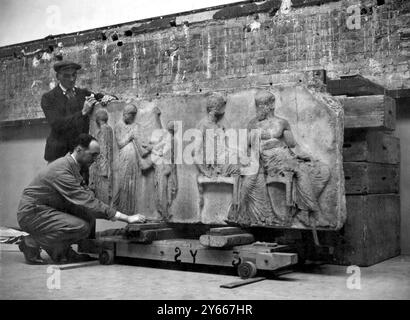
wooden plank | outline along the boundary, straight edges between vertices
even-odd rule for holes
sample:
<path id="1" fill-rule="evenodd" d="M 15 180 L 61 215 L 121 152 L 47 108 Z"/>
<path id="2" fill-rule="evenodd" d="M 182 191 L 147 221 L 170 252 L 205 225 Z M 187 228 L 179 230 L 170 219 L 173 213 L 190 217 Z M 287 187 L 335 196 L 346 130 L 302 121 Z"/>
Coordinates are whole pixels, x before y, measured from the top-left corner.
<path id="1" fill-rule="evenodd" d="M 89 253 L 98 254 L 101 252 L 102 248 L 110 249 L 114 249 L 114 244 L 104 240 L 107 238 L 102 238 L 100 239 L 85 239 L 81 240 L 77 243 L 78 245 L 78 252 L 85 253 Z"/>
<path id="2" fill-rule="evenodd" d="M 387 93 L 387 91 L 384 87 L 373 82 L 359 75 L 354 75 L 350 76 L 341 77 L 341 79 L 327 79 L 327 90 L 330 94 L 335 95 L 360 96 L 371 95 L 383 95 Z"/>
<path id="3" fill-rule="evenodd" d="M 217 228 L 211 228 L 208 233 L 211 235 L 226 235 L 241 234 L 246 233 L 246 231 L 240 228 L 236 227 L 221 227 Z"/>
<path id="4" fill-rule="evenodd" d="M 363 161 L 379 163 L 394 164 L 400 163 L 400 139 L 388 133 L 378 131 L 356 130 L 346 130 L 345 132 L 343 150 L 343 161 L 348 162 L 359 162 Z"/>
<path id="5" fill-rule="evenodd" d="M 258 251 L 260 247 L 268 248 L 272 249 L 270 248 L 277 248 L 279 245 L 277 243 L 269 242 L 262 242 L 258 241 L 252 244 L 253 249 L 254 248 L 258 248 Z"/>
<path id="6" fill-rule="evenodd" d="M 257 252 L 255 262 L 257 269 L 262 269 L 275 270 L 282 267 L 297 264 L 298 260 L 297 254 L 293 253 L 283 252 L 275 252 L 273 253 L 258 253 Z"/>
<path id="7" fill-rule="evenodd" d="M 98 238 L 110 236 L 123 236 L 127 233 L 126 232 L 125 228 L 120 229 L 118 228 L 114 229 L 108 229 L 98 232 L 96 232 L 95 237 L 95 238 L 99 239 Z"/>
<path id="8" fill-rule="evenodd" d="M 264 277 L 254 277 L 256 278 L 251 278 L 243 280 L 233 282 L 221 285 L 220 284 L 220 288 L 225 288 L 230 289 L 258 282 L 265 280 L 267 279 Z"/>
<path id="9" fill-rule="evenodd" d="M 247 250 L 242 251 L 242 246 L 237 246 L 233 248 L 229 249 L 211 248 L 202 246 L 198 240 L 188 239 L 173 239 L 169 240 L 154 241 L 152 244 L 145 244 L 135 243 L 128 241 L 122 241 L 116 242 L 116 256 L 123 257 L 131 257 L 143 259 L 166 261 L 181 263 L 186 263 L 232 267 L 235 267 L 245 260 L 257 262 L 257 255 L 261 252 L 255 251 L 252 252 Z M 293 253 L 286 256 L 282 255 L 277 259 L 282 265 L 269 263 L 268 266 L 263 265 L 260 270 L 276 270 L 297 263 L 297 254 Z M 277 269 L 267 269 L 273 266 Z M 272 257 L 278 253 L 271 253 Z"/>
<path id="10" fill-rule="evenodd" d="M 137 232 L 143 230 L 162 229 L 167 227 L 167 224 L 164 222 L 148 222 L 146 223 L 142 223 L 128 224 L 126 228 L 126 232 Z"/>
<path id="11" fill-rule="evenodd" d="M 175 239 L 171 240 L 167 240 L 155 241 L 149 245 L 129 242 L 120 242 L 116 244 L 116 254 L 120 257 L 130 257 L 144 259 L 184 263 L 209 265 L 226 266 L 231 267 L 239 263 L 241 258 L 239 253 L 233 249 L 224 250 L 207 248 L 202 246 L 198 240 L 188 239 Z"/>
<path id="12" fill-rule="evenodd" d="M 243 233 L 244 234 L 224 235 L 225 236 L 205 234 L 200 237 L 200 242 L 203 246 L 215 248 L 227 248 L 232 247 L 238 245 L 242 245 L 249 244 L 255 241 L 253 234 Z"/>
<path id="13" fill-rule="evenodd" d="M 287 245 L 280 245 L 275 243 L 257 242 L 256 242 L 249 245 L 242 245 L 239 247 L 241 252 L 249 254 L 263 253 L 284 252 L 291 252 L 291 246 Z"/>
<path id="14" fill-rule="evenodd" d="M 337 97 L 344 107 L 345 118 L 344 119 L 344 128 L 375 128 L 387 130 L 394 130 L 396 123 L 396 109 L 395 100 L 390 97 L 382 95 L 375 95 L 371 96 L 349 97 Z"/>
<path id="15" fill-rule="evenodd" d="M 161 229 L 143 230 L 142 230 L 135 234 L 136 235 L 128 234 L 127 239 L 131 240 L 135 242 L 147 243 L 151 243 L 152 241 L 157 240 L 171 239 L 176 237 L 176 235 L 173 229 L 171 228 L 165 228 Z"/>
<path id="16" fill-rule="evenodd" d="M 344 162 L 343 166 L 345 178 L 345 194 L 354 194 L 399 193 L 399 188 L 400 170 L 399 165 L 386 164 L 362 162 Z"/>
<path id="17" fill-rule="evenodd" d="M 332 263 L 345 265 L 370 266 L 400 254 L 400 196 L 396 194 L 386 194 L 382 195 L 352 195 L 346 196 L 347 214 L 347 219 L 345 225 L 341 231 L 337 233 L 333 232 L 324 233 L 321 242 L 326 243 L 334 247 L 334 253 Z"/>
<path id="18" fill-rule="evenodd" d="M 81 262 L 77 263 L 72 263 L 59 265 L 55 265 L 61 270 L 65 270 L 78 268 L 90 266 L 98 265 L 100 264 L 98 260 L 92 260 L 94 261 Z"/>
<path id="19" fill-rule="evenodd" d="M 400 98 L 406 98 L 410 97 L 410 89 L 398 89 L 394 90 L 390 90 L 388 91 L 388 95 L 393 98 L 399 99 Z"/>

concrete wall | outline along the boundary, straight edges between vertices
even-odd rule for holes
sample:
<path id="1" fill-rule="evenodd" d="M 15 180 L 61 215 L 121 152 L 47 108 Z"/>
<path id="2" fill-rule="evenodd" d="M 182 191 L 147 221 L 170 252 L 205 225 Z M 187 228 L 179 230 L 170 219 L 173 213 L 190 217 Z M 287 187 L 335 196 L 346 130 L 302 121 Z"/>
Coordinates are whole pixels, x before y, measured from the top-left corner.
<path id="1" fill-rule="evenodd" d="M 0 192 L 0 225 L 13 227 L 18 226 L 16 218 L 16 213 L 19 200 L 23 189 L 32 179 L 37 171 L 46 166 L 46 162 L 43 158 L 45 143 L 45 139 L 49 132 L 48 125 L 38 125 L 17 127 L 1 128 L 0 134 L 1 138 L 0 143 L 0 179 L 1 183 Z"/>
<path id="2" fill-rule="evenodd" d="M 298 81 L 300 71 L 326 69 L 330 78 L 353 74 L 359 74 L 389 89 L 410 88 L 410 35 L 408 31 L 410 1 L 386 1 L 382 6 L 375 0 L 321 0 L 293 0 L 291 10 L 282 12 L 279 8 L 282 1 L 270 0 L 258 5 L 253 2 L 190 14 L 184 14 L 131 23 L 120 26 L 89 31 L 0 48 L 0 121 L 40 118 L 44 117 L 38 102 L 42 94 L 55 84 L 54 72 L 52 66 L 58 56 L 79 62 L 84 66 L 79 75 L 78 85 L 97 91 L 112 92 L 124 99 L 183 93 L 202 92 L 260 85 L 268 86 L 289 81 Z M 355 21 L 352 12 L 347 10 L 349 6 L 357 7 L 362 11 Z"/>
<path id="3" fill-rule="evenodd" d="M 397 104 L 398 110 L 397 117 L 397 125 L 395 135 L 400 138 L 401 156 L 401 164 L 400 168 L 401 172 L 400 178 L 401 220 L 401 249 L 403 254 L 410 254 L 410 180 L 410 98 L 405 99 L 399 99 Z"/>
<path id="4" fill-rule="evenodd" d="M 0 226 L 5 227 L 19 227 L 17 222 L 16 213 L 21 194 L 25 186 L 28 185 L 38 171 L 42 168 L 46 166 L 46 162 L 43 158 L 46 138 L 49 132 L 48 124 L 35 124 L 16 127 L 12 127 L 0 128 L 0 180 L 1 184 L 0 189 Z M 98 219 L 97 224 L 97 231 L 110 228 L 120 228 L 126 224 L 119 222 L 114 223 Z"/>

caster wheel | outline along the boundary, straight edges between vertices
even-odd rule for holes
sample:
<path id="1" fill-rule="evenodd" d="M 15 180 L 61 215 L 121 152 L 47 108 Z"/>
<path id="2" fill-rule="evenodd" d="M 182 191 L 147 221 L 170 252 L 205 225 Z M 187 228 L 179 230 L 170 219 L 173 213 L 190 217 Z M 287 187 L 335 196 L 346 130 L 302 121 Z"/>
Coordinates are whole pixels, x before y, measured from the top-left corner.
<path id="1" fill-rule="evenodd" d="M 257 273 L 257 269 L 256 265 L 252 262 L 248 261 L 245 261 L 238 266 L 238 274 L 242 279 L 246 279 L 250 278 L 255 277 L 256 273 Z"/>
<path id="2" fill-rule="evenodd" d="M 103 250 L 99 255 L 99 260 L 100 264 L 105 265 L 109 265 L 113 264 L 114 260 L 114 252 L 111 250 Z"/>

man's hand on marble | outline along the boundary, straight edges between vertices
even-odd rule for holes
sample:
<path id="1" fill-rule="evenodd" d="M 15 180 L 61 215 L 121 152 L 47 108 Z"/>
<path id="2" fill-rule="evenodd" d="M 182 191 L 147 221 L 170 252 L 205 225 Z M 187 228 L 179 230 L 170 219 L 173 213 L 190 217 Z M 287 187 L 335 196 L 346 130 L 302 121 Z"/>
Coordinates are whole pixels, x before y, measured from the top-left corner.
<path id="1" fill-rule="evenodd" d="M 128 222 L 129 224 L 136 223 L 144 223 L 146 220 L 145 216 L 141 214 L 136 214 L 134 215 L 128 216 Z"/>

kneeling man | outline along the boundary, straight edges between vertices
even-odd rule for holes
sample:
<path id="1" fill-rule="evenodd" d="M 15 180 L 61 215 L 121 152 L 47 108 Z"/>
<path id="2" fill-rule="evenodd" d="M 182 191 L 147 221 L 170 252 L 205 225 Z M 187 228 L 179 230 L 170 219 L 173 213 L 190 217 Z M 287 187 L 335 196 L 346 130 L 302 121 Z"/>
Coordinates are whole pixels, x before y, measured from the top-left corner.
<path id="1" fill-rule="evenodd" d="M 145 216 L 138 214 L 130 216 L 121 213 L 95 198 L 94 194 L 86 185 L 80 173 L 81 167 L 89 167 L 96 159 L 100 151 L 99 143 L 91 135 L 83 133 L 78 138 L 73 153 L 58 159 L 51 163 L 35 177 L 33 181 L 24 190 L 18 209 L 17 218 L 22 230 L 30 234 L 22 239 L 19 247 L 25 257 L 27 263 L 34 264 L 43 264 L 40 254 L 41 247 L 47 252 L 53 261 L 57 263 L 68 262 L 75 262 L 87 260 L 88 256 L 79 254 L 71 248 L 71 244 L 88 237 L 90 230 L 90 223 L 97 218 L 130 223 L 145 222 Z"/>

